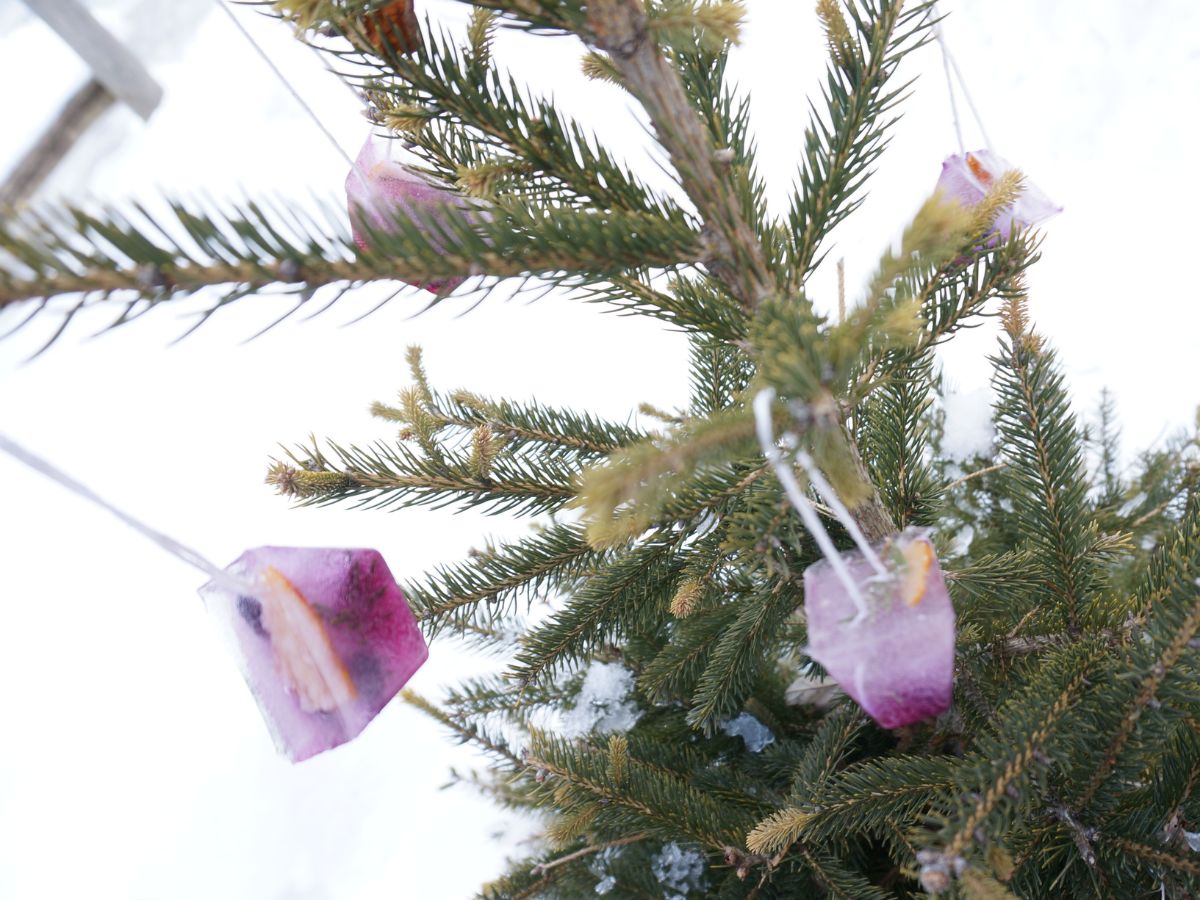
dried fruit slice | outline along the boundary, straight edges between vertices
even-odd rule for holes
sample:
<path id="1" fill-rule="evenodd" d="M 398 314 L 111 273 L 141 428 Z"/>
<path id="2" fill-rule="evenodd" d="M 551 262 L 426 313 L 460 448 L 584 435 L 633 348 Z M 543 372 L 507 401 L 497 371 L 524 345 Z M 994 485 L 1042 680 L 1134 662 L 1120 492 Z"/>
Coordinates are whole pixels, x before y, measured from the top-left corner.
<path id="1" fill-rule="evenodd" d="M 901 576 L 901 596 L 906 606 L 915 607 L 925 595 L 928 585 L 928 574 L 934 560 L 934 551 L 929 541 L 917 540 L 900 547 L 900 551 L 905 563 Z"/>
<path id="2" fill-rule="evenodd" d="M 272 566 L 267 566 L 263 573 L 264 590 L 260 593 L 263 625 L 270 637 L 276 664 L 287 688 L 296 698 L 303 712 L 330 712 L 348 703 L 358 695 L 355 687 L 332 645 L 321 618 L 291 582 Z"/>
<path id="3" fill-rule="evenodd" d="M 227 579 L 208 582 L 200 591 L 219 629 L 227 636 L 241 670 L 279 750 L 294 762 L 306 759 L 353 739 L 377 716 L 428 657 L 428 649 L 413 614 L 382 557 L 374 549 L 263 547 L 248 550 L 225 570 L 247 591 L 229 588 Z"/>

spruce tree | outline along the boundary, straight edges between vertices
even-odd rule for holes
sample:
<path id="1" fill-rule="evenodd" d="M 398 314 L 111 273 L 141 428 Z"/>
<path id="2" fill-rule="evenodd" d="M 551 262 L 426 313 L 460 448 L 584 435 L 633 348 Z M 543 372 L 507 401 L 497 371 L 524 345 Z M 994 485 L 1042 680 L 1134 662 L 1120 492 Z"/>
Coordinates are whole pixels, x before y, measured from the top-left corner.
<path id="1" fill-rule="evenodd" d="M 1051 343 L 1032 327 L 1023 276 L 1039 255 L 1036 232 L 992 228 L 1024 186 L 1014 174 L 969 208 L 931 196 L 843 317 L 817 313 L 805 289 L 835 225 L 856 211 L 908 86 L 895 80 L 899 61 L 932 39 L 932 5 L 894 0 L 819 0 L 817 9 L 828 38 L 828 72 L 810 122 L 788 215 L 771 215 L 756 168 L 746 100 L 725 78 L 744 9 L 734 0 L 476 0 L 466 41 L 406 15 L 411 3 L 281 0 L 268 6 L 366 92 L 381 130 L 402 137 L 428 177 L 469 199 L 459 217 L 396 212 L 382 224 L 332 208 L 325 222 L 261 200 L 216 209 L 175 202 L 169 222 L 140 209 L 48 208 L 0 221 L 0 308 L 14 315 L 61 315 L 63 328 L 83 306 L 113 303 L 120 323 L 199 289 L 218 288 L 214 310 L 282 283 L 315 303 L 371 281 L 487 287 L 518 278 L 683 329 L 691 336 L 691 402 L 685 411 L 642 410 L 652 427 L 429 383 L 418 348 L 408 352 L 411 381 L 394 402 L 376 404 L 380 433 L 305 445 L 269 465 L 268 481 L 301 504 L 451 505 L 531 518 L 531 533 L 402 586 L 433 643 L 458 635 L 505 656 L 507 672 L 461 685 L 444 698 L 405 697 L 490 756 L 491 770 L 476 780 L 504 806 L 533 811 L 545 824 L 540 850 L 482 889 L 485 897 L 850 897 L 1191 897 L 1199 888 L 1200 698 L 1193 683 L 1200 624 L 1200 479 L 1196 435 L 1184 435 L 1121 473 L 1115 408 L 1105 397 L 1096 429 L 1075 417 Z M 869 540 L 882 543 L 909 525 L 931 528 L 958 619 L 953 706 L 942 715 L 890 731 L 875 724 L 807 655 L 803 571 L 821 557 L 757 438 L 753 401 L 766 389 L 788 461 L 809 453 Z M 503 72 L 489 52 L 495 27 L 577 37 L 589 47 L 585 71 L 620 86 L 644 108 L 679 190 L 657 192 L 583 128 Z M 942 451 L 936 347 L 995 312 L 1004 326 L 993 356 L 995 455 L 960 471 Z M 824 493 L 804 484 L 840 548 L 852 546 Z"/>

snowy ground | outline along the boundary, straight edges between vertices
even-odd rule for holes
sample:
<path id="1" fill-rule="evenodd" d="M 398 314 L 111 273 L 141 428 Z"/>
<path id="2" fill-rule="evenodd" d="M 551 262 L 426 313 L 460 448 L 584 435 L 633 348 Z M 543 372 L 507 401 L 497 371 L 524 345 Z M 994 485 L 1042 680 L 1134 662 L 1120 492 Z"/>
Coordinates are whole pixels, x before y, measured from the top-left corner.
<path id="1" fill-rule="evenodd" d="M 448 766 L 470 767 L 472 758 L 411 710 L 392 706 L 352 744 L 296 768 L 276 758 L 245 687 L 210 630 L 194 593 L 201 578 L 90 507 L 0 458 L 5 493 L 0 512 L 0 670 L 10 721 L 0 758 L 0 896 L 30 898 L 286 898 L 465 897 L 500 868 L 518 835 L 493 839 L 507 818 L 461 788 L 440 792 Z M 642 400 L 670 408 L 685 398 L 684 341 L 651 325 L 547 299 L 535 304 L 490 302 L 466 316 L 453 301 L 417 318 L 402 298 L 358 326 L 339 326 L 372 305 L 365 295 L 310 323 L 290 324 L 243 346 L 275 310 L 245 303 L 175 347 L 166 344 L 189 323 L 170 310 L 93 341 L 81 337 L 104 322 L 93 317 L 35 362 L 22 363 L 53 323 L 0 344 L 0 429 L 59 464 L 120 505 L 221 562 L 264 543 L 378 547 L 401 577 L 456 558 L 486 537 L 518 534 L 524 524 L 446 511 L 291 510 L 260 484 L 267 457 L 311 432 L 363 442 L 389 434 L 365 410 L 404 384 L 403 347 L 420 342 L 437 383 L 576 406 L 622 418 Z M 1200 8 L 1188 0 L 1136 4 L 1114 0 L 1078 3 L 960 1 L 945 28 L 998 152 L 1020 166 L 1067 211 L 1048 225 L 1044 259 L 1031 276 L 1034 318 L 1062 353 L 1081 412 L 1089 412 L 1102 385 L 1115 390 L 1130 448 L 1143 447 L 1191 418 L 1200 400 L 1194 362 L 1200 313 L 1190 281 L 1190 231 L 1182 214 L 1197 208 L 1192 110 L 1200 107 Z M 96 13 L 143 50 L 167 97 L 149 125 L 114 111 L 56 175 L 47 192 L 71 197 L 250 192 L 336 197 L 347 168 L 225 20 L 199 0 L 104 0 Z M 750 0 L 751 21 L 735 67 L 753 96 L 763 166 L 781 209 L 798 153 L 806 106 L 824 62 L 808 5 Z M 943 157 L 956 149 L 937 49 L 929 48 L 911 69 L 923 77 L 862 211 L 837 237 L 853 288 L 931 188 Z M 17 155 L 83 75 L 83 68 L 14 0 L 0 2 L 0 170 Z M 567 41 L 538 42 L 531 54 L 515 35 L 499 51 L 537 90 L 550 91 L 636 161 L 645 141 L 619 92 L 574 78 L 577 49 Z M 352 97 L 278 26 L 242 15 L 351 153 L 366 134 Z M 983 398 L 993 334 L 981 328 L 947 354 L 947 374 L 962 389 L 964 417 Z M 483 664 L 440 644 L 412 686 L 429 694 Z M 823 302 L 832 301 L 832 274 L 822 271 L 812 285 Z M 457 5 L 430 2 L 427 9 L 458 19 Z M 968 148 L 982 143 L 967 119 Z"/>

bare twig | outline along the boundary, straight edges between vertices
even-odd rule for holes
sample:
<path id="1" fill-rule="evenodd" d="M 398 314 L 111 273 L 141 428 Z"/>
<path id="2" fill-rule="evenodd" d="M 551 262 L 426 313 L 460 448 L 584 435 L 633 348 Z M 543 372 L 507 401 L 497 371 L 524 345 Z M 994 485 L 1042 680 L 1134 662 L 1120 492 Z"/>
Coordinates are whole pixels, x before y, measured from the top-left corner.
<path id="1" fill-rule="evenodd" d="M 548 862 L 536 865 L 531 871 L 532 875 L 539 876 L 557 867 L 580 858 L 596 853 L 609 848 L 626 845 L 644 840 L 648 836 L 648 832 L 641 832 L 636 834 L 606 842 L 587 846 L 571 853 Z"/>
<path id="2" fill-rule="evenodd" d="M 969 481 L 974 479 L 1003 469 L 1007 467 L 1007 462 L 1001 462 L 967 474 L 947 484 L 944 490 L 948 491 Z"/>

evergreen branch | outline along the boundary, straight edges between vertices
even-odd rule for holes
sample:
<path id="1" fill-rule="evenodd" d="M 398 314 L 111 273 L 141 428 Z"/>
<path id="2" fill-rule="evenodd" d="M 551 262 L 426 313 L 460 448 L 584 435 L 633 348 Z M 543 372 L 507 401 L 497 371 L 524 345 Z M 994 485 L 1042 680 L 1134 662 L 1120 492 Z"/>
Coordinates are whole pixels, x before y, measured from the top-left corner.
<path id="1" fill-rule="evenodd" d="M 580 289 L 579 293 L 585 301 L 610 305 L 622 313 L 651 316 L 691 332 L 699 332 L 719 340 L 735 340 L 743 338 L 746 332 L 746 317 L 736 301 L 721 283 L 707 277 L 689 278 L 677 274 L 664 290 L 657 289 L 632 276 L 615 275 L 605 284 Z"/>
<path id="2" fill-rule="evenodd" d="M 630 756 L 622 783 L 618 786 L 610 777 L 607 754 L 584 747 L 574 747 L 566 742 L 535 731 L 528 765 L 542 769 L 577 792 L 623 811 L 653 834 L 671 838 L 685 837 L 717 850 L 739 842 L 740 830 L 722 823 L 742 820 L 742 816 L 694 786 L 692 779 L 645 763 Z"/>
<path id="3" fill-rule="evenodd" d="M 737 44 L 741 27 L 746 14 L 741 0 L 668 0 L 662 4 L 648 8 L 647 28 L 662 42 L 676 46 L 686 46 L 695 44 L 721 46 L 727 43 Z"/>
<path id="4" fill-rule="evenodd" d="M 537 866 L 550 855 L 545 855 L 523 860 L 512 866 L 508 874 L 483 886 L 479 895 L 487 900 L 528 900 L 542 895 L 571 872 L 569 868 L 558 868 L 539 875 L 532 874 Z"/>
<path id="5" fill-rule="evenodd" d="M 494 756 L 506 762 L 514 772 L 524 771 L 527 762 L 514 754 L 505 742 L 490 737 L 476 724 L 461 721 L 410 689 L 404 689 L 400 695 L 402 699 L 455 733 L 463 741 L 475 744 Z"/>
<path id="6" fill-rule="evenodd" d="M 708 657 L 706 667 L 699 681 L 688 711 L 688 721 L 692 726 L 712 732 L 718 718 L 731 715 L 740 708 L 753 688 L 754 680 L 766 660 L 771 658 L 770 648 L 778 643 L 780 626 L 803 601 L 786 582 L 777 582 L 738 602 L 738 615 L 717 641 Z"/>
<path id="7" fill-rule="evenodd" d="M 597 547 L 613 546 L 630 540 L 663 520 L 663 513 L 680 495 L 682 487 L 705 470 L 731 464 L 744 457 L 755 447 L 753 419 L 745 408 L 733 408 L 704 419 L 689 421 L 668 436 L 632 445 L 610 456 L 605 463 L 592 467 L 584 473 L 578 494 L 588 526 L 588 539 Z"/>
<path id="8" fill-rule="evenodd" d="M 430 402 L 430 410 L 438 424 L 468 428 L 487 426 L 506 440 L 508 449 L 517 450 L 524 444 L 537 444 L 539 453 L 549 453 L 559 449 L 589 457 L 604 456 L 647 438 L 646 433 L 628 425 L 608 422 L 590 414 L 546 407 L 536 402 L 521 403 L 506 399 L 492 400 L 465 390 L 457 390 L 444 397 L 440 396 Z M 372 408 L 392 418 L 399 418 L 390 407 L 380 404 Z"/>
<path id="9" fill-rule="evenodd" d="M 907 348 L 870 347 L 860 360 L 858 379 L 851 392 L 850 402 L 869 395 L 877 385 L 891 379 L 894 371 L 906 367 L 952 337 L 959 329 L 976 325 L 988 302 L 994 299 L 1010 300 L 1025 294 L 1025 272 L 1038 258 L 1038 239 L 1030 232 L 1020 231 L 991 248 L 980 249 L 977 238 L 972 238 L 962 252 L 972 261 L 967 266 L 960 255 L 925 272 L 919 266 L 898 278 L 894 287 L 897 302 L 905 301 L 916 306 L 925 325 Z"/>
<path id="10" fill-rule="evenodd" d="M 981 468 L 966 474 L 946 484 L 942 490 L 947 492 L 972 480 L 1000 471 L 1007 468 L 1008 462 L 1001 462 Z"/>
<path id="11" fill-rule="evenodd" d="M 1063 611 L 1070 631 L 1078 631 L 1080 608 L 1089 594 L 1094 575 L 1090 552 L 1095 548 L 1094 531 L 1086 500 L 1087 490 L 1080 438 L 1052 352 L 1042 346 L 1040 340 L 1018 328 L 1011 331 L 1011 344 L 1003 345 L 1001 354 L 993 359 L 999 403 L 996 422 L 1002 451 L 1008 462 L 1006 474 L 1016 488 L 1012 497 L 1018 512 L 1018 524 L 1051 584 L 1054 599 Z M 1010 309 L 1019 311 L 1021 300 L 1011 302 Z"/>
<path id="12" fill-rule="evenodd" d="M 931 3 L 919 3 L 905 11 L 897 0 L 881 0 L 876 4 L 853 0 L 847 6 L 857 32 L 854 40 L 839 41 L 841 51 L 832 59 L 823 89 L 829 124 L 815 108 L 805 138 L 805 160 L 800 172 L 800 185 L 792 200 L 789 216 L 792 234 L 790 264 L 796 282 L 801 285 L 818 262 L 817 251 L 828 232 L 857 208 L 862 199 L 854 199 L 888 142 L 887 133 L 896 118 L 885 118 L 903 97 L 908 84 L 885 91 L 901 58 L 929 40 Z"/>
<path id="13" fill-rule="evenodd" d="M 613 212 L 597 215 L 564 209 L 539 209 L 511 204 L 487 221 L 443 218 L 396 209 L 387 230 L 362 222 L 371 250 L 359 251 L 344 228 L 327 229 L 293 211 L 269 210 L 253 201 L 214 212 L 173 203 L 171 221 L 154 220 L 145 210 L 123 212 L 110 209 L 96 216 L 70 206 L 0 224 L 0 291 L 0 310 L 19 301 L 83 293 L 79 306 L 113 298 L 129 304 L 113 324 L 125 322 L 146 309 L 213 285 L 227 285 L 226 293 L 208 313 L 274 284 L 302 285 L 306 291 L 328 285 L 399 279 L 416 285 L 471 274 L 503 278 L 543 274 L 552 282 L 600 277 L 643 266 L 671 266 L 697 258 L 697 238 L 680 218 L 670 221 L 648 213 Z M 338 222 L 344 215 L 327 205 L 323 211 L 329 222 Z"/>
<path id="14" fill-rule="evenodd" d="M 724 604 L 708 610 L 693 613 L 677 625 L 670 641 L 662 647 L 651 661 L 645 665 L 638 679 L 639 688 L 657 705 L 685 699 L 706 667 L 708 658 L 714 646 L 739 612 L 735 604 Z"/>
<path id="15" fill-rule="evenodd" d="M 755 351 L 758 381 L 775 388 L 780 395 L 789 399 L 789 426 L 801 423 L 806 431 L 804 437 L 812 443 L 814 457 L 868 539 L 876 543 L 894 534 L 896 528 L 876 488 L 869 478 L 857 444 L 844 428 L 839 405 L 828 384 L 831 363 L 828 347 L 819 327 L 823 322 L 813 311 L 810 303 L 802 297 L 770 300 L 760 307 L 754 321 L 751 339 Z"/>
<path id="16" fill-rule="evenodd" d="M 1170 609 L 1163 609 L 1163 628 L 1150 630 L 1157 639 L 1153 643 L 1164 647 L 1146 671 L 1100 763 L 1094 770 L 1080 796 L 1077 807 L 1086 807 L 1111 774 L 1147 707 L 1154 701 L 1163 683 L 1174 670 L 1200 627 L 1200 578 L 1184 583 L 1185 590 L 1193 595 L 1189 606 L 1184 607 L 1187 611 L 1181 621 L 1169 621 L 1178 617 L 1170 615 Z M 1195 565 L 1194 560 L 1187 560 L 1180 568 L 1186 570 L 1188 564 Z M 1195 567 L 1188 574 L 1193 575 L 1200 567 Z M 1162 637 L 1170 637 L 1163 643 Z"/>
<path id="17" fill-rule="evenodd" d="M 931 403 L 933 356 L 929 354 L 894 372 L 894 377 L 875 391 L 860 408 L 858 444 L 866 449 L 864 461 L 872 482 L 880 486 L 881 497 L 891 517 L 901 529 L 909 525 L 932 525 L 935 501 L 941 492 L 926 461 L 929 455 L 929 410 Z"/>
<path id="18" fill-rule="evenodd" d="M 536 708 L 550 706 L 570 695 L 572 688 L 582 687 L 582 673 L 575 673 L 560 683 L 530 684 L 521 692 L 513 691 L 512 682 L 500 674 L 491 675 L 469 680 L 448 690 L 444 702 L 459 718 L 478 717 L 483 718 L 495 713 L 502 713 L 512 721 L 528 725 L 529 719 L 527 714 Z"/>
<path id="19" fill-rule="evenodd" d="M 640 0 L 593 0 L 587 4 L 587 22 L 594 44 L 608 53 L 621 74 L 625 87 L 641 101 L 680 179 L 680 183 L 702 218 L 709 243 L 706 255 L 707 264 L 748 311 L 775 290 L 775 279 L 769 268 L 755 228 L 745 218 L 743 206 L 719 154 L 723 148 L 714 147 L 683 86 L 679 73 L 672 68 L 653 42 L 645 9 Z"/>
<path id="20" fill-rule="evenodd" d="M 419 617 L 435 632 L 445 627 L 460 628 L 470 620 L 478 604 L 485 603 L 490 611 L 524 596 L 530 597 L 542 587 L 568 583 L 602 561 L 604 557 L 588 546 L 580 526 L 556 524 L 527 539 L 481 552 L 468 562 L 436 568 L 417 584 L 405 584 L 404 590 Z"/>
<path id="21" fill-rule="evenodd" d="M 972 868 L 967 868 L 958 879 L 965 900 L 1018 900 L 1017 896 L 1010 891 L 996 879 L 989 875 Z"/>
<path id="22" fill-rule="evenodd" d="M 1101 835 L 1098 839 L 1101 844 L 1113 847 L 1150 864 L 1188 875 L 1194 878 L 1200 878 L 1200 863 L 1180 856 L 1167 850 L 1154 847 L 1116 835 Z"/>
<path id="23" fill-rule="evenodd" d="M 490 159 L 519 163 L 526 181 L 543 182 L 554 194 L 575 204 L 594 208 L 651 213 L 675 218 L 681 211 L 672 200 L 656 196 L 577 123 L 564 117 L 552 102 L 532 96 L 509 75 L 500 72 L 492 62 L 465 56 L 446 32 L 437 33 L 426 24 L 420 42 L 408 53 L 401 54 L 384 45 L 381 53 L 362 55 L 363 43 L 354 54 L 334 53 L 352 68 L 347 77 L 362 84 L 372 96 L 388 97 L 386 105 L 419 110 L 424 119 L 439 121 L 459 130 L 456 145 L 464 153 L 455 160 L 443 156 L 439 169 L 443 177 L 452 174 L 449 169 Z M 425 141 L 417 131 L 417 148 L 435 162 L 445 151 L 436 140 Z M 359 30 L 352 22 L 339 27 L 352 34 Z M 521 184 L 521 192 L 537 186 Z"/>
<path id="24" fill-rule="evenodd" d="M 820 885 L 825 889 L 829 896 L 843 900 L 890 900 L 890 895 L 871 883 L 862 875 L 849 869 L 839 860 L 827 851 L 811 850 L 802 844 L 799 848 L 800 855 L 815 875 Z"/>
<path id="25" fill-rule="evenodd" d="M 810 843 L 819 844 L 834 837 L 879 831 L 895 823 L 912 823 L 947 803 L 956 790 L 965 766 L 964 761 L 943 757 L 898 756 L 865 761 L 851 766 L 813 786 L 804 785 L 802 810 L 809 818 L 796 817 L 799 834 Z"/>
<path id="26" fill-rule="evenodd" d="M 347 447 L 328 442 L 338 459 L 336 466 L 315 445 L 288 452 L 299 468 L 276 462 L 267 479 L 282 494 L 296 498 L 301 506 L 324 505 L 357 498 L 357 505 L 378 508 L 430 505 L 439 508 L 456 503 L 464 508 L 482 507 L 490 513 L 511 512 L 526 514 L 557 511 L 575 496 L 576 469 L 554 460 L 544 460 L 536 470 L 513 458 L 496 460 L 488 477 L 479 477 L 468 463 L 452 465 L 441 459 L 425 459 L 402 445 L 374 444 L 371 448 Z"/>
<path id="27" fill-rule="evenodd" d="M 887 249 L 868 285 L 865 297 L 828 330 L 829 356 L 837 383 L 845 382 L 862 370 L 864 361 L 881 352 L 902 355 L 925 335 L 921 318 L 922 300 L 901 289 L 908 278 L 953 259 L 976 238 L 975 210 L 946 199 L 940 192 L 934 192 L 922 205 L 902 234 L 898 253 Z M 918 367 L 928 354 L 908 357 L 903 368 Z M 1007 194 L 1002 184 L 994 190 Z"/>
<path id="28" fill-rule="evenodd" d="M 792 774 L 792 799 L 810 798 L 843 766 L 855 743 L 864 730 L 865 720 L 861 712 L 851 705 L 842 705 L 831 711 L 821 722 L 816 733 L 806 747 Z"/>
<path id="29" fill-rule="evenodd" d="M 752 363 L 741 350 L 729 344 L 711 337 L 696 336 L 691 339 L 688 369 L 691 389 L 690 413 L 698 417 L 707 417 L 734 405 L 737 398 L 749 385 L 753 372 Z"/>
<path id="30" fill-rule="evenodd" d="M 973 766 L 975 786 L 981 790 L 974 802 L 961 810 L 957 820 L 947 828 L 943 858 L 950 860 L 959 859 L 976 838 L 981 828 L 1001 810 L 1014 802 L 1010 793 L 1044 754 L 1048 754 L 1051 740 L 1060 733 L 1069 712 L 1083 696 L 1093 669 L 1102 657 L 1095 645 L 1077 645 L 1064 650 L 1047 660 L 1034 683 L 1004 705 L 998 716 L 994 737 L 989 736 L 980 741 L 977 750 L 979 757 Z"/>
<path id="31" fill-rule="evenodd" d="M 1026 549 L 997 554 L 978 555 L 970 564 L 946 572 L 946 578 L 956 600 L 956 606 L 964 620 L 978 624 L 982 646 L 999 653 L 1028 652 L 1043 649 L 1059 637 L 1066 639 L 1068 635 L 1047 635 L 1019 636 L 1026 617 L 1037 612 L 1037 598 L 1045 583 L 1033 555 Z"/>
<path id="32" fill-rule="evenodd" d="M 564 607 L 543 624 L 524 635 L 511 674 L 524 685 L 531 683 L 543 673 L 584 656 L 597 645 L 647 629 L 662 621 L 681 564 L 676 555 L 678 540 L 673 534 L 659 534 L 616 558 L 586 580 L 572 595 Z"/>

